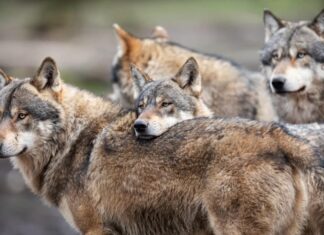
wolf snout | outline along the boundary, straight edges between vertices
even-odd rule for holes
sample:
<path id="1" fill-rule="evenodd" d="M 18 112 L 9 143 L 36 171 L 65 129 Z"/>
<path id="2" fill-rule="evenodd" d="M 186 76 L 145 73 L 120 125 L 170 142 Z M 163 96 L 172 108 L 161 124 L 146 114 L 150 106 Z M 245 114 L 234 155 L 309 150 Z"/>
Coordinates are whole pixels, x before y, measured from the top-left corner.
<path id="1" fill-rule="evenodd" d="M 134 124 L 134 129 L 135 129 L 137 133 L 145 133 L 148 126 L 148 123 L 146 121 L 140 120 L 136 120 Z"/>
<path id="2" fill-rule="evenodd" d="M 273 79 L 271 84 L 272 84 L 273 89 L 277 92 L 281 92 L 284 91 L 284 87 L 286 80 L 284 77 L 277 77 Z"/>

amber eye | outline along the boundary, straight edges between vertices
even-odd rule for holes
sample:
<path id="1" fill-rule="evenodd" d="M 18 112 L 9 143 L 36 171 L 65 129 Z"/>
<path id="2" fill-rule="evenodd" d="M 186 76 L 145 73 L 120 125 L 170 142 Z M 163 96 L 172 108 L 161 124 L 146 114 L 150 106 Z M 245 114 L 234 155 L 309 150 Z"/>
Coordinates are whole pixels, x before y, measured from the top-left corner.
<path id="1" fill-rule="evenodd" d="M 296 56 L 297 59 L 301 59 L 305 57 L 306 53 L 304 52 L 298 52 Z"/>
<path id="2" fill-rule="evenodd" d="M 173 103 L 169 102 L 162 102 L 161 106 L 163 107 L 167 107 L 171 105 Z"/>
<path id="3" fill-rule="evenodd" d="M 26 113 L 19 113 L 18 115 L 18 119 L 21 120 L 25 119 L 27 115 Z"/>
<path id="4" fill-rule="evenodd" d="M 275 60 L 278 60 L 279 58 L 279 54 L 277 52 L 273 52 L 272 54 L 272 58 Z"/>
<path id="5" fill-rule="evenodd" d="M 138 108 L 143 109 L 144 107 L 144 103 L 140 103 L 138 106 Z"/>

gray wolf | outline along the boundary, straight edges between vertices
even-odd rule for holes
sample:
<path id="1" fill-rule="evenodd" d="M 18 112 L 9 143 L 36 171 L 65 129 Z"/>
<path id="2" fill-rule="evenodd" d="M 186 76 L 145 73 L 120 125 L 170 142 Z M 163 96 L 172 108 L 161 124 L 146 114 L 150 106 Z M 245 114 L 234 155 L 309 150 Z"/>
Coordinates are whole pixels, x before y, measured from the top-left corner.
<path id="1" fill-rule="evenodd" d="M 152 138 L 160 135 L 172 126 L 179 122 L 197 117 L 208 117 L 212 116 L 212 113 L 201 98 L 202 87 L 201 86 L 201 79 L 197 62 L 194 58 L 189 58 L 175 75 L 168 79 L 154 80 L 133 65 L 131 70 L 134 81 L 135 87 L 138 90 L 139 96 L 136 101 L 135 107 L 138 116 L 134 124 L 135 132 L 139 138 Z"/>
<path id="2" fill-rule="evenodd" d="M 46 58 L 33 78 L 18 79 L 9 77 L 2 72 L 0 78 L 4 86 L 0 92 L 0 158 L 10 158 L 16 168 L 20 171 L 30 189 L 50 205 L 58 208 L 68 222 L 83 234 L 90 235 L 154 235 L 223 234 L 301 234 L 305 226 L 314 226 L 319 230 L 323 224 L 323 214 L 314 213 L 312 209 L 323 204 L 314 204 L 319 189 L 312 179 L 315 168 L 320 166 L 321 162 L 315 148 L 304 139 L 293 136 L 278 124 L 235 119 L 201 118 L 180 122 L 158 137 L 149 141 L 136 138 L 133 129 L 133 124 L 136 118 L 135 113 L 126 111 L 108 101 L 66 84 L 61 80 L 59 71 L 53 59 Z"/>
<path id="3" fill-rule="evenodd" d="M 252 72 L 223 57 L 209 54 L 203 54 L 175 43 L 168 40 L 168 35 L 165 30 L 160 27 L 153 33 L 153 38 L 147 38 L 141 39 L 130 34 L 117 25 L 114 25 L 118 41 L 118 50 L 114 59 L 112 71 L 113 85 L 113 93 L 112 98 L 118 101 L 125 107 L 133 107 L 134 102 L 138 96 L 132 80 L 129 64 L 134 64 L 142 71 L 154 79 L 166 79 L 174 76 L 187 58 L 194 57 L 199 65 L 203 88 L 202 97 L 207 105 L 215 115 L 225 117 L 235 117 L 237 116 L 251 119 L 266 120 L 276 120 L 276 116 L 273 108 L 269 93 L 266 87 L 266 80 L 261 74 Z"/>
<path id="4" fill-rule="evenodd" d="M 265 43 L 261 53 L 261 60 L 264 74 L 267 78 L 272 94 L 273 103 L 280 120 L 291 123 L 299 123 L 324 122 L 324 23 L 324 9 L 311 21 L 303 21 L 293 22 L 281 20 L 271 12 L 267 10 L 264 13 L 265 35 Z"/>

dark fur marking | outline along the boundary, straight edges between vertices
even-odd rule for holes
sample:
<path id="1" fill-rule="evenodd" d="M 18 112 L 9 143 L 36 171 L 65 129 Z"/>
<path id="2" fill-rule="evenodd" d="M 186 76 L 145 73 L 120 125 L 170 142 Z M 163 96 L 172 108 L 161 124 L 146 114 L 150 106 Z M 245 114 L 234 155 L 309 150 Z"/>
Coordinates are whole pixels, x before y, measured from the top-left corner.
<path id="1" fill-rule="evenodd" d="M 43 121 L 48 120 L 52 120 L 54 124 L 58 122 L 60 118 L 59 113 L 59 112 L 55 107 L 48 103 L 44 101 L 43 101 L 35 96 L 33 99 L 33 103 L 25 104 L 25 108 L 28 113 L 30 114 L 37 120 Z"/>
<path id="2" fill-rule="evenodd" d="M 60 202 L 62 194 L 64 194 L 64 191 L 68 190 L 68 185 L 72 182 L 78 186 L 79 190 L 83 191 L 83 185 L 80 183 L 85 181 L 82 179 L 86 174 L 88 169 L 90 156 L 94 145 L 94 141 L 98 134 L 101 129 L 102 128 L 95 123 L 91 123 L 86 127 L 84 129 L 72 145 L 70 151 L 64 157 L 60 164 L 65 166 L 64 167 L 56 166 L 56 168 L 62 173 L 57 175 L 57 179 L 53 180 L 53 185 L 48 189 L 50 189 L 47 193 L 48 198 L 54 205 L 58 206 Z M 66 172 L 69 170 L 75 173 L 73 178 L 69 178 L 70 172 Z M 59 170 L 60 167 L 63 170 Z M 46 179 L 43 180 L 46 181 Z"/>
<path id="3" fill-rule="evenodd" d="M 275 163 L 276 169 L 280 171 L 286 171 L 286 167 L 289 166 L 291 166 L 291 164 L 289 164 L 290 160 L 289 159 L 285 154 L 281 152 L 282 153 L 275 152 L 277 153 L 267 152 L 265 153 L 259 154 L 260 158 L 258 158 L 262 161 L 266 160 L 267 161 Z"/>
<path id="4" fill-rule="evenodd" d="M 192 86 L 193 83 L 196 76 L 196 72 L 194 71 L 190 71 L 188 82 L 188 85 L 191 86 Z"/>
<path id="5" fill-rule="evenodd" d="M 54 69 L 51 65 L 50 67 L 47 67 L 46 71 L 46 75 L 45 77 L 47 80 L 45 87 L 46 88 L 48 88 L 52 86 L 54 82 L 55 77 L 54 79 L 53 75 L 54 76 L 55 67 Z"/>
<path id="6" fill-rule="evenodd" d="M 320 63 L 324 63 L 324 42 L 317 41 L 319 42 L 316 42 L 310 47 L 309 52 L 312 57 L 312 58 L 316 59 L 314 60 Z"/>
<path id="7" fill-rule="evenodd" d="M 108 234 L 118 235 L 122 235 L 123 234 L 123 230 L 122 227 L 115 222 L 111 221 L 107 222 L 104 222 L 104 227 L 107 228 L 108 228 Z"/>
<path id="8" fill-rule="evenodd" d="M 217 136 L 217 140 L 220 140 L 224 138 L 224 136 L 225 135 L 221 134 Z"/>
<path id="9" fill-rule="evenodd" d="M 121 59 L 118 59 L 117 63 L 112 67 L 111 75 L 113 85 L 114 84 L 118 84 L 119 82 L 119 77 L 118 73 L 122 70 L 122 63 Z"/>
<path id="10" fill-rule="evenodd" d="M 22 82 L 17 85 L 17 86 L 12 89 L 10 94 L 9 95 L 7 99 L 7 102 L 5 103 L 4 112 L 2 118 L 7 117 L 13 118 L 12 117 L 10 112 L 11 108 L 12 100 L 14 98 L 14 94 L 18 88 L 19 89 L 24 83 Z"/>
<path id="11" fill-rule="evenodd" d="M 88 145 L 87 149 L 86 150 L 86 156 L 84 160 L 80 165 L 80 168 L 78 173 L 76 177 L 76 179 L 79 179 L 75 182 L 79 182 L 79 185 L 82 180 L 81 178 L 85 176 L 85 175 L 88 170 L 88 166 L 89 168 L 91 154 L 94 146 L 94 140 L 92 140 Z M 83 144 L 82 142 L 81 144 Z"/>
<path id="12" fill-rule="evenodd" d="M 42 191 L 44 185 L 44 181 L 47 170 L 48 172 L 49 166 L 50 166 L 53 159 L 53 156 L 51 156 L 49 160 L 45 166 L 43 168 L 39 176 L 40 181 L 39 184 L 39 190 Z"/>
<path id="13" fill-rule="evenodd" d="M 291 48 L 291 42 L 293 37 L 297 31 L 297 30 L 301 28 L 303 26 L 298 26 L 294 28 L 290 34 L 287 40 L 287 47 L 288 49 Z M 289 52 L 287 52 L 288 54 L 289 56 Z"/>
<path id="14" fill-rule="evenodd" d="M 24 83 L 22 82 L 17 85 L 11 92 L 8 98 L 5 106 L 5 110 L 6 116 L 11 115 L 10 112 L 13 100 L 14 98 L 16 103 L 17 102 L 20 107 L 24 109 L 37 120 L 41 121 L 50 120 L 55 124 L 59 122 L 60 117 L 59 115 L 59 111 L 52 105 L 51 104 L 28 92 L 24 94 L 24 96 L 15 99 L 15 94 L 18 90 Z"/>
<path id="15" fill-rule="evenodd" d="M 263 50 L 263 52 L 260 57 L 261 61 L 261 63 L 265 66 L 270 66 L 272 63 L 272 53 L 270 51 L 266 51 L 266 49 L 265 51 L 266 45 Z"/>
<path id="16" fill-rule="evenodd" d="M 324 159 L 321 157 L 320 156 L 319 163 L 319 167 L 324 168 Z M 320 153 L 319 152 L 319 154 L 320 154 Z"/>

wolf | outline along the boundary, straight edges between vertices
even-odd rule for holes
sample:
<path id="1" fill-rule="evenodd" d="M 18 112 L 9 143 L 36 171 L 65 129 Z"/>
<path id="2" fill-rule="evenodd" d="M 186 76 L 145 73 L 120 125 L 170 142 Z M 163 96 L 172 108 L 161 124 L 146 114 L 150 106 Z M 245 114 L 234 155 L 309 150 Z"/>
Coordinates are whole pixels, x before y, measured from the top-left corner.
<path id="1" fill-rule="evenodd" d="M 262 69 L 268 81 L 268 84 L 272 94 L 271 96 L 279 119 L 286 122 L 298 124 L 324 121 L 324 24 L 324 9 L 311 21 L 305 21 L 293 22 L 281 20 L 269 10 L 264 10 L 265 39 L 265 43 L 261 52 L 261 56 Z"/>
<path id="2" fill-rule="evenodd" d="M 132 35 L 124 30 L 119 26 L 115 24 L 114 26 L 118 41 L 118 49 L 115 57 L 113 61 L 112 71 L 113 93 L 110 98 L 118 101 L 125 107 L 132 107 L 138 95 L 137 91 L 132 80 L 131 72 L 129 68 L 129 64 L 133 64 L 154 79 L 167 79 L 173 76 L 180 68 L 185 60 L 190 57 L 194 57 L 198 62 L 202 79 L 202 88 L 203 86 L 202 98 L 215 115 L 225 117 L 233 117 L 237 116 L 252 119 L 265 120 L 267 121 L 276 120 L 276 115 L 273 108 L 269 93 L 266 87 L 266 81 L 262 74 L 249 71 L 236 63 L 222 57 L 209 54 L 203 54 L 170 41 L 166 30 L 159 26 L 153 33 L 153 37 L 141 39 Z"/>
<path id="3" fill-rule="evenodd" d="M 134 126 L 136 135 L 140 138 L 152 138 L 160 135 L 172 126 L 179 122 L 197 117 L 211 117 L 212 113 L 201 98 L 202 87 L 201 86 L 201 77 L 199 71 L 198 65 L 195 59 L 191 57 L 184 64 L 174 76 L 168 79 L 154 80 L 144 73 L 133 64 L 131 70 L 134 81 L 135 87 L 140 95 L 137 99 L 135 106 L 138 118 L 135 120 Z"/>
<path id="4" fill-rule="evenodd" d="M 200 118 L 181 122 L 172 127 L 159 137 L 148 141 L 136 138 L 132 127 L 136 117 L 134 112 L 125 110 L 110 102 L 64 83 L 60 77 L 60 73 L 54 59 L 45 58 L 34 77 L 22 79 L 11 78 L 1 71 L 0 81 L 4 86 L 0 92 L 0 158 L 10 158 L 14 166 L 19 169 L 30 189 L 50 205 L 58 208 L 68 222 L 82 234 L 91 235 L 133 235 L 262 234 L 302 234 L 305 227 L 315 226 L 313 231 L 323 234 L 323 203 L 316 204 L 314 199 L 321 198 L 322 185 L 315 185 L 313 178 L 314 168 L 323 167 L 315 148 L 305 140 L 292 135 L 277 123 L 264 123 L 242 119 Z"/>

